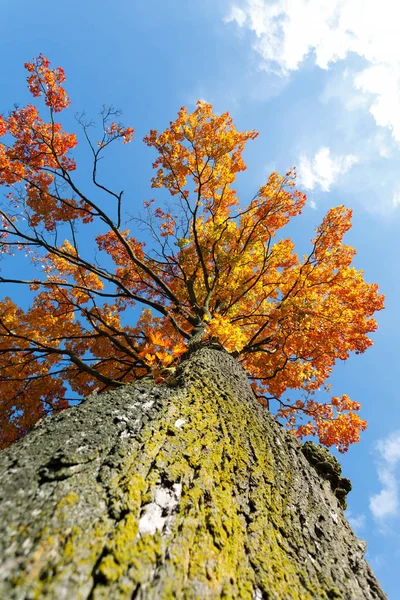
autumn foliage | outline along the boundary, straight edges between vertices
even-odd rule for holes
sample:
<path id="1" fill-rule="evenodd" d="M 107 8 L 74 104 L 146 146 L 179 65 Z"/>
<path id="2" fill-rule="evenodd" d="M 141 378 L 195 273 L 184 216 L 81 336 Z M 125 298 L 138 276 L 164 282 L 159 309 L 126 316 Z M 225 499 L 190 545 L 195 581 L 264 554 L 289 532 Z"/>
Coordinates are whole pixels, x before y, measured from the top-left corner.
<path id="1" fill-rule="evenodd" d="M 216 116 L 208 103 L 199 102 L 193 114 L 182 108 L 177 117 L 164 132 L 151 131 L 144 141 L 156 152 L 153 188 L 165 188 L 172 197 L 166 202 L 148 201 L 128 207 L 135 217 L 131 224 L 142 236 L 142 241 L 131 234 L 123 220 L 122 193 L 113 191 L 98 179 L 99 161 L 108 145 L 119 139 L 129 143 L 134 129 L 122 127 L 114 110 L 103 109 L 101 139 L 93 141 L 91 124 L 78 117 L 79 127 L 92 155 L 93 167 L 86 191 L 79 184 L 72 152 L 77 144 L 77 136 L 66 132 L 56 118 L 71 103 L 63 87 L 65 76 L 61 68 L 52 70 L 47 59 L 42 56 L 27 64 L 29 89 L 35 98 L 41 96 L 50 113 L 44 122 L 32 103 L 0 117 L 0 182 L 7 191 L 1 209 L 0 249 L 5 260 L 0 280 L 15 292 L 28 285 L 31 304 L 25 311 L 7 296 L 0 304 L 0 417 L 4 447 L 24 434 L 44 415 L 68 407 L 71 391 L 81 397 L 149 375 L 163 382 L 191 345 L 194 335 L 204 343 L 220 344 L 238 360 L 247 371 L 260 401 L 266 406 L 275 401 L 277 413 L 299 437 L 315 433 L 326 446 L 335 445 L 342 451 L 358 438 L 366 423 L 357 415 L 360 406 L 346 395 L 326 401 L 327 381 L 337 360 L 346 360 L 351 352 L 362 353 L 372 344 L 368 334 L 377 328 L 372 315 L 383 307 L 383 296 L 351 265 L 355 250 L 342 242 L 350 225 L 351 211 L 341 206 L 329 210 L 313 237 L 308 254 L 299 258 L 290 239 L 278 238 L 277 233 L 303 209 L 307 197 L 295 188 L 294 169 L 282 176 L 273 172 L 248 205 L 240 203 L 233 186 L 237 174 L 245 169 L 242 155 L 246 142 L 257 137 L 255 131 L 237 132 L 228 113 Z"/>

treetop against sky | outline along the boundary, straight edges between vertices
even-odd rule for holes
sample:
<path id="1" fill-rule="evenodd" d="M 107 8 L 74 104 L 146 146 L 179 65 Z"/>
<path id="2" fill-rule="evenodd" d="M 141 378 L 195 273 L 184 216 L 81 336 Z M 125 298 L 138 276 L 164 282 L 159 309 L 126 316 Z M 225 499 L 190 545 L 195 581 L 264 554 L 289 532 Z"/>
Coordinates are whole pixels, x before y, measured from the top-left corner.
<path id="1" fill-rule="evenodd" d="M 216 116 L 210 104 L 200 100 L 192 114 L 183 107 L 165 132 L 151 131 L 143 141 L 156 151 L 152 188 L 168 190 L 170 198 L 145 200 L 132 216 L 136 231 L 146 231 L 146 243 L 126 229 L 123 192 L 114 191 L 101 179 L 101 161 L 104 151 L 116 141 L 131 142 L 135 131 L 117 121 L 118 111 L 104 107 L 101 115 L 102 129 L 99 141 L 93 138 L 93 123 L 83 115 L 76 117 L 81 137 L 91 155 L 90 192 L 73 176 L 77 166 L 73 154 L 78 142 L 77 135 L 65 132 L 57 117 L 70 105 L 63 68 L 52 69 L 47 58 L 42 55 L 26 65 L 29 89 L 34 98 L 41 98 L 48 110 L 47 120 L 43 120 L 36 105 L 27 104 L 0 118 L 0 174 L 7 193 L 0 214 L 2 255 L 11 266 L 16 253 L 23 253 L 34 269 L 27 279 L 1 276 L 0 282 L 25 286 L 35 293 L 31 306 L 25 311 L 7 296 L 1 304 L 0 339 L 2 346 L 2 420 L 7 443 L 23 434 L 44 414 L 67 407 L 67 387 L 83 397 L 100 386 L 100 391 L 149 375 L 162 382 L 164 370 L 176 367 L 194 333 L 202 331 L 204 341 L 217 342 L 240 361 L 251 377 L 253 388 L 262 403 L 277 402 L 277 413 L 298 436 L 317 435 L 321 443 L 345 451 L 367 424 L 358 414 L 361 405 L 346 394 L 328 401 L 316 392 L 331 390 L 327 381 L 337 360 L 346 360 L 351 352 L 363 353 L 372 343 L 368 335 L 377 328 L 372 315 L 383 307 L 383 297 L 351 263 L 356 251 L 342 241 L 350 226 L 351 210 L 339 206 L 329 210 L 316 230 L 308 254 L 300 259 L 290 238 L 277 238 L 277 233 L 303 209 L 307 197 L 295 187 L 295 169 L 282 176 L 273 171 L 247 206 L 242 206 L 233 187 L 237 175 L 246 168 L 242 155 L 247 142 L 256 138 L 256 131 L 237 131 L 228 112 Z M 121 317 L 139 304 L 143 308 L 135 323 Z M 87 230 L 94 235 L 89 254 L 80 242 Z"/>

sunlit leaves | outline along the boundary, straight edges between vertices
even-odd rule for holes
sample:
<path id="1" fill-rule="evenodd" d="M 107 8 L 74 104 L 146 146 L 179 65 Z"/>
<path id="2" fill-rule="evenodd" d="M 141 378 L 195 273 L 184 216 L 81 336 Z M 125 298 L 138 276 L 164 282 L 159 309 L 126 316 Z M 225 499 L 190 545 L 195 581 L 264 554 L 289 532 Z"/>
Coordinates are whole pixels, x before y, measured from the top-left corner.
<path id="1" fill-rule="evenodd" d="M 50 61 L 41 54 L 33 63 L 25 62 L 25 67 L 31 75 L 27 79 L 30 91 L 35 98 L 44 94 L 45 100 L 45 104 L 55 112 L 60 112 L 69 106 L 70 102 L 69 98 L 62 86 L 65 80 L 65 75 L 64 70 L 60 67 L 54 69 L 50 69 Z"/>

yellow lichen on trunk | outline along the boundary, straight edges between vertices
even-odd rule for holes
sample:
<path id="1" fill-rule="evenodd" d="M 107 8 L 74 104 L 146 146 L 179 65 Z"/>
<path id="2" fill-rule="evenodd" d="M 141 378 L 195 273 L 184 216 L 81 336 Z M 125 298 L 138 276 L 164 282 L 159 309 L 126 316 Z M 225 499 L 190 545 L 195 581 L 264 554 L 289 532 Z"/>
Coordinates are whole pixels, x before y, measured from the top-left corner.
<path id="1" fill-rule="evenodd" d="M 50 466 L 39 488 L 53 487 L 58 500 L 48 496 L 39 519 L 47 526 L 35 530 L 32 548 L 13 583 L 20 593 L 9 598 L 147 599 L 198 599 L 211 598 L 293 600 L 347 598 L 381 598 L 385 595 L 365 594 L 357 574 L 340 561 L 355 540 L 345 521 L 328 481 L 322 481 L 303 455 L 300 444 L 290 436 L 256 403 L 240 366 L 224 352 L 202 348 L 182 364 L 175 388 L 156 387 L 144 382 L 128 389 L 125 412 L 112 401 L 121 391 L 109 392 L 110 403 L 94 429 L 103 427 L 109 441 L 107 449 L 94 453 L 78 443 L 74 448 L 75 455 L 89 456 L 71 468 L 64 456 L 61 470 L 63 478 L 54 482 Z M 28 524 L 18 537 L 21 546 L 35 528 Z M 138 425 L 133 417 L 140 409 L 143 417 Z M 107 421 L 115 426 L 114 439 L 107 427 Z M 136 399 L 142 397 L 141 410 Z"/>

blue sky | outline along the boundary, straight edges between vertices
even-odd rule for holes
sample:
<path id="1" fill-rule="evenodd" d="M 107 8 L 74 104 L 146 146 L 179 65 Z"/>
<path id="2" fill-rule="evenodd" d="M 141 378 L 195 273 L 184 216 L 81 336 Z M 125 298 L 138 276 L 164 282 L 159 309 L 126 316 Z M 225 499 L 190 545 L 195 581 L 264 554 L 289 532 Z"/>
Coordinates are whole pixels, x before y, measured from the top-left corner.
<path id="1" fill-rule="evenodd" d="M 374 336 L 374 346 L 364 356 L 355 356 L 337 367 L 332 378 L 334 394 L 346 393 L 363 404 L 363 415 L 369 422 L 368 430 L 341 460 L 345 475 L 351 478 L 354 490 L 349 497 L 349 517 L 358 535 L 368 541 L 368 558 L 390 599 L 398 598 L 396 570 L 400 557 L 400 414 L 397 376 L 398 360 L 400 273 L 400 184 L 399 179 L 400 135 L 400 50 L 394 0 L 245 0 L 204 0 L 195 3 L 182 0 L 116 0 L 112 4 L 103 0 L 34 3 L 26 1 L 3 0 L 1 10 L 2 28 L 0 78 L 1 112 L 28 101 L 23 63 L 42 52 L 51 60 L 53 66 L 62 65 L 67 73 L 67 88 L 72 100 L 70 126 L 74 112 L 84 110 L 93 117 L 104 103 L 123 109 L 123 121 L 136 129 L 135 143 L 113 149 L 103 168 L 109 182 L 125 192 L 130 209 L 154 194 L 150 190 L 152 152 L 140 141 L 151 128 L 164 129 L 183 104 L 192 110 L 198 98 L 211 102 L 217 112 L 229 110 L 238 128 L 259 130 L 260 136 L 246 150 L 247 171 L 239 177 L 237 188 L 243 203 L 247 202 L 273 169 L 284 172 L 293 165 L 297 165 L 299 186 L 309 195 L 306 210 L 287 230 L 303 253 L 315 227 L 329 207 L 344 203 L 354 209 L 353 227 L 346 240 L 357 249 L 356 266 L 364 269 L 367 282 L 377 282 L 386 296 L 386 310 L 378 315 L 379 329 Z M 85 155 L 78 155 L 85 165 Z"/>

